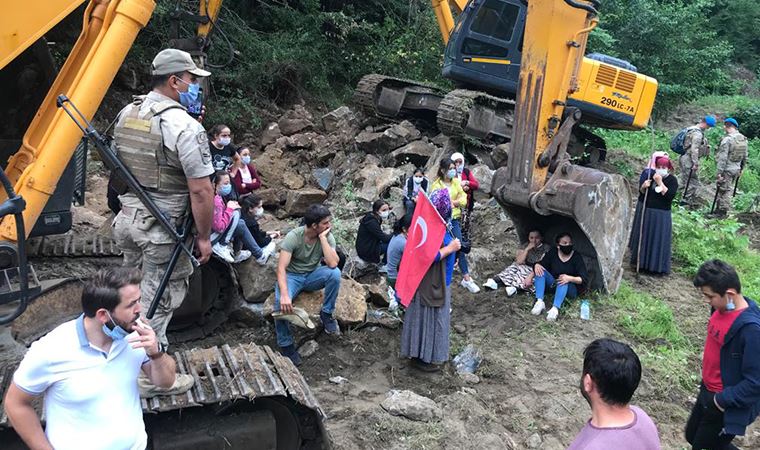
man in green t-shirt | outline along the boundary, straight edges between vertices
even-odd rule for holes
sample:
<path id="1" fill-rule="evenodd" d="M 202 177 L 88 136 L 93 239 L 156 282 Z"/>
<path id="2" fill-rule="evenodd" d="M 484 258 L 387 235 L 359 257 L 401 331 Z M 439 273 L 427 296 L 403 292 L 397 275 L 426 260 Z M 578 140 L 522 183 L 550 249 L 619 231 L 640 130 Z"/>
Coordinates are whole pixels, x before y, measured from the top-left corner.
<path id="1" fill-rule="evenodd" d="M 320 314 L 320 318 L 326 333 L 333 335 L 340 335 L 340 330 L 337 322 L 332 316 L 339 291 L 341 278 L 341 272 L 338 266 L 339 258 L 335 248 L 336 243 L 331 231 L 331 215 L 329 209 L 321 204 L 312 204 L 307 210 L 304 216 L 304 225 L 289 232 L 282 241 L 277 272 L 277 282 L 275 288 L 275 310 L 287 315 L 293 312 L 292 301 L 303 291 L 314 291 L 325 288 L 324 299 Z M 275 320 L 277 342 L 282 354 L 292 360 L 295 365 L 300 365 L 301 359 L 296 349 L 288 320 Z"/>

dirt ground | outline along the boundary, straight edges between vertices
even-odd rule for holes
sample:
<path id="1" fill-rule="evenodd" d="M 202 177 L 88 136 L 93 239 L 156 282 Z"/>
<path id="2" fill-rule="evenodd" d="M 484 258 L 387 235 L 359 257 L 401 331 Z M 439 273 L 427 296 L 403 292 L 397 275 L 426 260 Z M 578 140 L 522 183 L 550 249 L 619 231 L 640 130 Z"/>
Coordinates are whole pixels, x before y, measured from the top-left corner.
<path id="1" fill-rule="evenodd" d="M 639 343 L 632 341 L 616 326 L 615 310 L 601 299 L 593 304 L 591 322 L 578 319 L 579 300 L 567 302 L 557 323 L 550 324 L 543 318 L 530 315 L 531 298 L 524 293 L 508 299 L 502 290 L 471 294 L 459 286 L 460 275 L 454 274 L 451 335 L 452 357 L 468 343 L 477 346 L 484 359 L 477 372 L 479 384 L 468 384 L 448 366 L 442 373 L 428 374 L 413 370 L 399 355 L 400 330 L 368 325 L 346 330 L 338 340 L 319 333 L 315 336 L 300 335 L 301 341 L 315 337 L 320 347 L 300 368 L 328 416 L 326 426 L 335 449 L 478 448 L 522 448 L 565 449 L 588 418 L 591 411 L 578 392 L 583 348 L 595 338 L 610 337 L 626 341 L 636 348 Z M 633 402 L 645 409 L 657 424 L 664 450 L 687 448 L 682 432 L 698 387 L 685 393 L 666 376 L 658 376 L 645 367 L 643 378 Z M 623 278 L 635 288 L 665 301 L 674 312 L 677 323 L 688 339 L 702 343 L 709 311 L 687 278 L 677 274 L 664 277 L 635 276 L 629 268 Z M 479 210 L 473 252 L 485 251 L 474 264 L 476 280 L 482 283 L 487 277 L 510 263 L 518 244 L 510 222 L 494 204 Z M 443 409 L 443 420 L 431 424 L 388 415 L 379 405 L 391 389 L 408 389 L 435 400 Z M 275 347 L 273 327 L 262 318 L 258 324 L 231 321 L 215 336 L 179 347 L 251 341 Z M 90 205 L 75 210 L 75 229 L 79 232 L 95 232 L 109 218 L 103 195 L 105 184 L 102 172 L 94 171 L 90 177 Z M 105 264 L 117 264 L 119 259 L 80 259 L 48 258 L 33 261 L 41 275 L 48 277 L 83 276 Z M 747 436 L 736 441 L 742 448 L 760 448 L 760 426 L 750 427 Z M 747 230 L 754 242 L 759 231 L 757 221 L 748 221 Z M 697 375 L 701 364 L 698 355 L 687 362 Z M 348 382 L 336 385 L 328 378 L 340 375 Z"/>

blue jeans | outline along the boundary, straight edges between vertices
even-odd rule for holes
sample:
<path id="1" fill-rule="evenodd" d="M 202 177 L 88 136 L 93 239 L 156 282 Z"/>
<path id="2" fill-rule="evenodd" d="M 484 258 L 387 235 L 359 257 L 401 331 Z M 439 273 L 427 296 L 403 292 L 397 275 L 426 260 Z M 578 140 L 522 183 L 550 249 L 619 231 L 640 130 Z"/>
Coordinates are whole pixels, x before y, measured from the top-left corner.
<path id="1" fill-rule="evenodd" d="M 458 252 L 456 257 L 459 264 L 459 268 L 463 275 L 469 275 L 469 269 L 468 264 L 465 253 Z M 460 219 L 452 219 L 451 224 L 452 231 L 455 237 L 461 241 L 462 237 L 461 224 Z"/>
<path id="2" fill-rule="evenodd" d="M 245 223 L 245 221 L 241 219 L 240 210 L 235 210 L 230 224 L 223 234 L 212 233 L 212 241 L 216 240 L 215 236 L 219 237 L 218 242 L 224 245 L 228 244 L 234 239 L 238 239 L 244 249 L 249 250 L 254 258 L 258 258 L 262 256 L 262 249 L 256 242 Z"/>
<path id="3" fill-rule="evenodd" d="M 553 305 L 559 310 L 566 297 L 575 298 L 578 293 L 576 285 L 573 283 L 569 283 L 562 285 L 556 285 L 556 287 Z M 534 280 L 534 284 L 536 291 L 536 299 L 543 299 L 547 283 L 551 286 L 555 284 L 556 280 L 546 269 L 543 276 L 535 276 Z"/>
<path id="4" fill-rule="evenodd" d="M 337 268 L 332 269 L 323 265 L 312 272 L 303 274 L 286 272 L 288 292 L 292 302 L 301 291 L 315 291 L 324 288 L 324 300 L 321 310 L 325 313 L 329 315 L 333 313 L 340 286 L 341 278 L 341 271 Z M 277 342 L 280 347 L 286 347 L 294 344 L 289 322 L 285 320 L 274 320 L 277 338 Z M 280 311 L 280 296 L 279 283 L 275 283 L 275 298 L 274 311 Z"/>

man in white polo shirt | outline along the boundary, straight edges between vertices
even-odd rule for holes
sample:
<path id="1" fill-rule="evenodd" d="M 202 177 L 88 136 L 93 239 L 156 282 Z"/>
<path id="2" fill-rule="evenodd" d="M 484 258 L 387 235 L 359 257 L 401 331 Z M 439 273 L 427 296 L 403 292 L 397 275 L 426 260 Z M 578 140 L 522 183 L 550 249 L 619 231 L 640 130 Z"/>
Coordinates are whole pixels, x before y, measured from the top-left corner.
<path id="1" fill-rule="evenodd" d="M 147 438 L 143 421 L 137 382 L 141 369 L 156 386 L 171 387 L 175 380 L 175 361 L 160 351 L 155 332 L 140 320 L 140 272 L 135 269 L 116 267 L 101 270 L 85 285 L 82 295 L 83 316 L 59 326 L 32 345 L 15 373 L 5 400 L 6 413 L 15 430 L 31 449 L 108 449 L 141 450 L 146 447 Z M 35 397 L 44 394 L 45 432 L 32 405 Z"/>

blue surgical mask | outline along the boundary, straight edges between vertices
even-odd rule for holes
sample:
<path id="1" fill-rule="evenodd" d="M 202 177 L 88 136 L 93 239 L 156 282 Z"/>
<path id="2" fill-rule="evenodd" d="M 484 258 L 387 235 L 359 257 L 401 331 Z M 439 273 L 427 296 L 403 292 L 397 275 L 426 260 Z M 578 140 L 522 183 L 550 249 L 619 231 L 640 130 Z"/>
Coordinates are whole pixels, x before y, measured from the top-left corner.
<path id="1" fill-rule="evenodd" d="M 736 308 L 733 297 L 728 297 L 726 308 L 727 311 L 734 311 Z"/>
<path id="2" fill-rule="evenodd" d="M 183 80 L 178 78 L 178 80 L 187 85 L 188 85 L 188 90 L 185 92 L 178 91 L 180 104 L 184 106 L 189 109 L 198 109 L 198 112 L 200 112 L 199 98 L 200 96 L 200 84 L 196 83 L 188 83 Z"/>
<path id="3" fill-rule="evenodd" d="M 105 324 L 103 324 L 102 328 L 105 335 L 109 337 L 114 341 L 122 340 L 130 334 L 118 325 L 115 322 L 108 311 L 107 313 L 109 318 L 114 327 L 111 329 Z"/>
<path id="4" fill-rule="evenodd" d="M 251 162 L 251 157 L 249 156 L 242 156 L 241 159 L 244 164 L 249 165 Z"/>
<path id="5" fill-rule="evenodd" d="M 459 175 L 460 174 L 462 173 L 464 168 L 464 164 L 460 164 L 462 165 L 456 166 L 456 171 Z"/>
<path id="6" fill-rule="evenodd" d="M 449 178 L 453 179 L 454 178 L 457 176 L 457 172 L 456 169 L 450 169 L 447 174 Z"/>
<path id="7" fill-rule="evenodd" d="M 225 196 L 229 195 L 232 191 L 232 185 L 230 184 L 226 184 L 228 185 L 223 185 L 220 190 L 221 194 Z"/>

